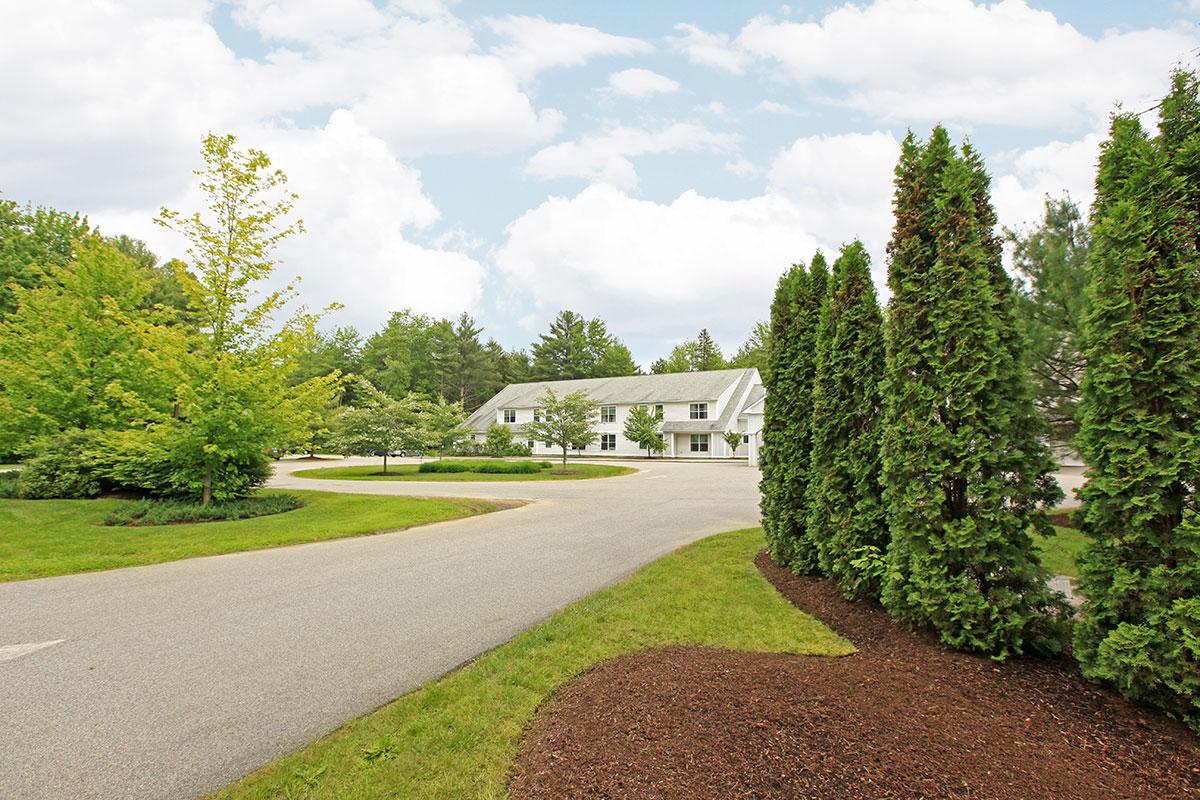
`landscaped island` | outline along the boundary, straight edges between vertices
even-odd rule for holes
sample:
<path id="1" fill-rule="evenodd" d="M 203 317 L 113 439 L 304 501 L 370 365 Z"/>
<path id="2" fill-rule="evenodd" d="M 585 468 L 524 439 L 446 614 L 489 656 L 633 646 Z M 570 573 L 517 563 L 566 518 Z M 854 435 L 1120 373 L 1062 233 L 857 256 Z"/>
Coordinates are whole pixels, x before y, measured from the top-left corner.
<path id="1" fill-rule="evenodd" d="M 386 474 L 379 465 L 370 465 L 316 468 L 297 471 L 291 474 L 304 478 L 350 480 L 437 481 L 525 481 L 570 480 L 611 477 L 632 474 L 635 468 L 604 464 L 571 464 L 566 471 L 557 469 L 548 461 L 499 461 L 486 459 L 427 461 L 422 464 L 389 465 Z M 507 467 L 499 465 L 536 465 L 536 469 L 525 467 Z"/>
<path id="2" fill-rule="evenodd" d="M 173 561 L 190 557 L 228 553 L 395 530 L 497 510 L 501 504 L 478 500 L 369 496 L 306 491 L 293 493 L 304 505 L 291 511 L 252 518 L 199 523 L 128 527 L 104 525 L 105 517 L 137 501 L 106 499 L 84 500 L 0 500 L 0 582 Z M 266 498 L 280 493 L 264 492 Z"/>

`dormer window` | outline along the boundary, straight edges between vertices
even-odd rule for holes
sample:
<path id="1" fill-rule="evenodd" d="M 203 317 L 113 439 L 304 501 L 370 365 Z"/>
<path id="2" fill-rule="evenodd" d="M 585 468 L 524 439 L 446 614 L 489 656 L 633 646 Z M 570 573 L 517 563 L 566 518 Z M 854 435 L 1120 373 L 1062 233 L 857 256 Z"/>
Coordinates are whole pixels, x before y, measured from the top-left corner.
<path id="1" fill-rule="evenodd" d="M 516 423 L 516 409 L 503 409 L 503 423 Z"/>
<path id="2" fill-rule="evenodd" d="M 689 419 L 698 420 L 708 419 L 708 403 L 691 403 L 689 406 Z"/>

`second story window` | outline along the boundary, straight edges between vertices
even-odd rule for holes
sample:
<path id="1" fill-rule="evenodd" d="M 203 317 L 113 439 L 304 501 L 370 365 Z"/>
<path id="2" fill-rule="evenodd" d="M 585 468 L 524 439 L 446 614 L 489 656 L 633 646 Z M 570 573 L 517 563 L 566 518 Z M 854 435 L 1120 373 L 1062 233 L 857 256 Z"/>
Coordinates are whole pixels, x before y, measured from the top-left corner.
<path id="1" fill-rule="evenodd" d="M 516 409 L 505 409 L 503 412 L 503 419 L 504 423 L 516 423 Z"/>
<path id="2" fill-rule="evenodd" d="M 653 408 L 655 417 L 662 419 L 664 416 L 664 404 L 657 404 L 653 406 Z"/>
<path id="3" fill-rule="evenodd" d="M 689 419 L 708 419 L 708 403 L 691 403 L 689 407 Z"/>
<path id="4" fill-rule="evenodd" d="M 533 412 L 533 422 L 542 422 L 542 410 L 539 408 L 535 408 Z"/>
<path id="5" fill-rule="evenodd" d="M 616 421 L 616 406 L 602 406 L 600 410 L 600 419 L 601 423 L 611 423 Z"/>

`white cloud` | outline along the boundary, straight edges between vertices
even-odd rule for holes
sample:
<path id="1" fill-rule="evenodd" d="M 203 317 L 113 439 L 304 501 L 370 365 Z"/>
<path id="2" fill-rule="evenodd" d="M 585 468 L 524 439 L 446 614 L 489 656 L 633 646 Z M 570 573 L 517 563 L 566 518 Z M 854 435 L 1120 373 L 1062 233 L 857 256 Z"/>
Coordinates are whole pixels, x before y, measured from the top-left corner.
<path id="1" fill-rule="evenodd" d="M 278 253 L 282 261 L 272 281 L 282 285 L 298 275 L 302 299 L 317 307 L 336 300 L 345 306 L 338 319 L 369 329 L 378 326 L 390 311 L 406 307 L 437 315 L 451 315 L 478 307 L 484 278 L 483 266 L 467 254 L 414 242 L 413 235 L 432 226 L 441 214 L 424 191 L 419 172 L 396 159 L 384 141 L 364 129 L 349 111 L 335 111 L 325 128 L 304 130 L 266 127 L 248 130 L 239 137 L 239 145 L 257 147 L 270 153 L 274 165 L 289 175 L 289 188 L 300 195 L 295 213 L 305 221 L 306 233 L 285 242 Z M 152 225 L 154 210 L 113 208 L 92 215 L 105 230 L 126 232 L 144 239 L 163 256 L 183 256 L 184 242 L 172 233 Z M 166 205 L 186 211 L 200 207 L 203 198 L 194 182 L 179 196 L 168 201 Z"/>
<path id="2" fill-rule="evenodd" d="M 728 161 L 725 165 L 725 170 L 739 177 L 752 177 L 761 174 L 762 170 L 754 163 L 744 158 Z"/>
<path id="3" fill-rule="evenodd" d="M 694 108 L 696 110 L 711 114 L 718 117 L 727 117 L 730 113 L 728 107 L 723 103 L 719 101 L 712 101 L 708 103 Z"/>
<path id="4" fill-rule="evenodd" d="M 541 17 L 510 16 L 502 18 L 490 18 L 484 21 L 494 32 L 506 38 L 509 42 L 493 51 L 519 79 L 526 80 L 551 67 L 581 65 L 594 56 L 607 55 L 631 55 L 649 52 L 652 48 L 649 44 L 639 39 L 609 34 L 594 28 L 576 24 L 550 22 Z"/>
<path id="5" fill-rule="evenodd" d="M 799 113 L 789 105 L 775 101 L 769 100 L 763 100 L 753 109 L 758 112 L 794 116 Z"/>
<path id="6" fill-rule="evenodd" d="M 658 94 L 671 93 L 680 90 L 680 85 L 677 81 L 650 70 L 638 68 L 631 68 L 614 73 L 609 76 L 608 87 L 613 93 L 638 99 L 644 99 Z"/>
<path id="7" fill-rule="evenodd" d="M 822 239 L 837 245 L 860 237 L 871 252 L 877 275 L 883 272 L 882 254 L 891 229 L 891 199 L 894 168 L 899 155 L 899 143 L 891 133 L 876 131 L 868 134 L 823 135 L 800 138 L 776 156 L 769 169 L 768 178 L 771 189 L 795 203 L 809 230 L 818 233 Z"/>
<path id="8" fill-rule="evenodd" d="M 577 140 L 548 146 L 532 156 L 526 166 L 526 174 L 543 179 L 571 177 L 603 182 L 628 190 L 635 189 L 639 182 L 631 158 L 651 154 L 678 152 L 729 152 L 737 147 L 737 135 L 713 131 L 697 123 L 675 123 L 655 131 L 620 126 L 595 135 L 584 136 Z"/>
<path id="9" fill-rule="evenodd" d="M 694 24 L 680 23 L 674 27 L 682 34 L 671 39 L 673 48 L 686 54 L 692 62 L 718 68 L 734 74 L 741 74 L 752 59 L 748 53 L 735 47 L 729 36 L 723 33 L 713 34 L 704 31 Z"/>
<path id="10" fill-rule="evenodd" d="M 336 4 L 321 0 L 240 0 L 233 13 L 234 20 L 243 27 L 257 31 L 264 39 L 304 42 L 318 42 L 331 39 L 339 39 L 378 31 L 387 24 L 387 17 L 369 0 L 343 0 Z"/>
<path id="11" fill-rule="evenodd" d="M 1094 197 L 1094 184 L 1101 143 L 1106 136 L 1094 132 L 1074 142 L 1053 142 L 1026 150 L 1000 154 L 991 162 L 1005 173 L 993 180 L 992 196 L 1001 222 L 1008 227 L 1019 228 L 1038 222 L 1042 218 L 1045 195 L 1058 197 L 1066 193 L 1079 204 L 1085 215 Z"/>
<path id="12" fill-rule="evenodd" d="M 797 22 L 762 16 L 750 20 L 735 39 L 686 26 L 679 44 L 692 59 L 738 73 L 753 59 L 777 64 L 791 80 L 809 86 L 825 80 L 850 87 L 848 93 L 825 98 L 880 118 L 1026 126 L 1092 127 L 1120 102 L 1133 108 L 1162 93 L 1166 73 L 1200 44 L 1200 32 L 1192 23 L 1179 23 L 1170 29 L 1108 30 L 1094 38 L 1021 0 L 977 4 L 969 0 L 880 0 L 864 5 L 846 3 L 813 22 Z"/>
<path id="13" fill-rule="evenodd" d="M 538 310 L 546 315 L 566 306 L 589 315 L 599 315 L 629 340 L 665 340 L 693 334 L 702 323 L 722 342 L 741 341 L 751 320 L 765 313 L 778 276 L 794 261 L 810 258 L 818 244 L 795 205 L 778 195 L 766 195 L 747 200 L 728 201 L 685 192 L 668 205 L 634 198 L 612 186 L 595 184 L 573 197 L 552 197 L 512 222 L 495 260 L 512 285 L 530 294 Z"/>

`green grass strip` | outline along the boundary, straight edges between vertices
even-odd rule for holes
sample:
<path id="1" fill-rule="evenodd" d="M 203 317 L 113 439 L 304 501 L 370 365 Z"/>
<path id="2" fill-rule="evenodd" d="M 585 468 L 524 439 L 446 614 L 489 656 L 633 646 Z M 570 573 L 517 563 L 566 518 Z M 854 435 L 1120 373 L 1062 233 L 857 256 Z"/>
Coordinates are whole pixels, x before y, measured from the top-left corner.
<path id="1" fill-rule="evenodd" d="M 430 472 L 420 473 L 416 464 L 389 465 L 387 475 L 380 475 L 381 465 L 315 468 L 296 471 L 292 474 L 299 477 L 321 479 L 407 481 L 469 482 L 571 480 L 612 477 L 634 473 L 635 468 L 603 464 L 568 464 L 568 474 L 560 474 L 561 464 L 556 464 L 550 469 L 532 473 Z"/>
<path id="2" fill-rule="evenodd" d="M 1034 536 L 1035 543 L 1039 549 L 1042 563 L 1045 568 L 1056 574 L 1078 577 L 1077 560 L 1088 541 L 1086 535 L 1076 529 L 1055 526 L 1056 535 L 1051 537 Z"/>
<path id="3" fill-rule="evenodd" d="M 0 500 L 0 582 L 171 561 L 191 557 L 258 549 L 400 529 L 492 511 L 499 507 L 486 501 L 357 495 L 307 491 L 290 493 L 302 498 L 304 507 L 283 513 L 246 519 L 141 527 L 107 527 L 101 524 L 106 515 L 136 501 L 115 500 Z"/>
<path id="4" fill-rule="evenodd" d="M 792 607 L 755 569 L 752 558 L 764 543 L 759 529 L 717 535 L 664 557 L 610 588 L 597 592 L 464 667 L 340 729 L 304 749 L 249 776 L 216 795 L 221 798 L 420 798 L 424 800 L 496 799 L 505 797 L 508 772 L 522 731 L 553 690 L 600 661 L 643 648 L 681 643 L 738 649 L 834 656 L 853 652 L 853 648 L 824 625 Z"/>

